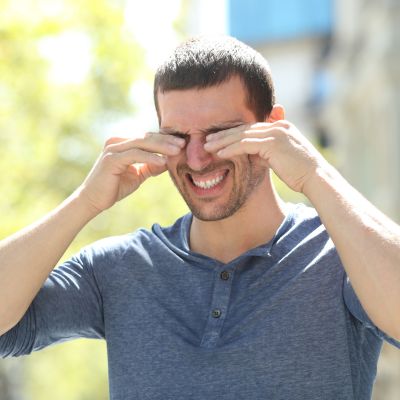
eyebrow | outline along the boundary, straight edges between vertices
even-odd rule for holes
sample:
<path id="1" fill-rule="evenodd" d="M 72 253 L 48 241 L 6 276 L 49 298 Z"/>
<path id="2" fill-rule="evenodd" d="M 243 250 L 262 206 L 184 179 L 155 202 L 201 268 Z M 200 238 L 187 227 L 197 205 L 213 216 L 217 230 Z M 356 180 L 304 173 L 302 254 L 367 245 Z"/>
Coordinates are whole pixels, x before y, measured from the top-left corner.
<path id="1" fill-rule="evenodd" d="M 224 130 L 236 127 L 244 124 L 245 123 L 241 120 L 235 120 L 231 121 L 227 121 L 220 123 L 210 125 L 208 128 L 200 130 L 200 132 L 207 134 L 215 133 Z M 159 132 L 162 134 L 169 134 L 188 135 L 189 131 L 183 132 L 177 130 L 169 127 L 164 127 L 166 128 L 161 128 Z"/>

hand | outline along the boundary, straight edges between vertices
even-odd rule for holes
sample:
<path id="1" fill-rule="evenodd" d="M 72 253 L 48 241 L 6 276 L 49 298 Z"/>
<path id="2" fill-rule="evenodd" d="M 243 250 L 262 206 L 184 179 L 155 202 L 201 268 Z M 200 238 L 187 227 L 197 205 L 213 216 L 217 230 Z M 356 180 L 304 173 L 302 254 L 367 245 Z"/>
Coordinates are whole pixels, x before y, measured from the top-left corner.
<path id="1" fill-rule="evenodd" d="M 141 138 L 130 139 L 114 137 L 107 140 L 103 150 L 86 179 L 78 190 L 79 196 L 92 208 L 98 213 L 110 207 L 120 200 L 132 193 L 149 177 L 158 175 L 167 170 L 165 156 L 170 156 L 178 154 L 185 143 L 184 139 L 168 135 L 156 133 L 147 133 Z"/>
<path id="2" fill-rule="evenodd" d="M 262 163 L 267 167 L 271 167 L 280 178 L 284 182 L 293 190 L 304 193 L 305 184 L 321 166 L 327 165 L 327 161 L 322 156 L 300 132 L 294 125 L 287 121 L 280 120 L 272 123 L 258 123 L 250 125 L 244 125 L 208 135 L 207 134 L 205 147 L 206 151 L 214 152 L 221 158 L 231 158 L 236 156 L 245 155 L 255 158 L 255 162 Z"/>

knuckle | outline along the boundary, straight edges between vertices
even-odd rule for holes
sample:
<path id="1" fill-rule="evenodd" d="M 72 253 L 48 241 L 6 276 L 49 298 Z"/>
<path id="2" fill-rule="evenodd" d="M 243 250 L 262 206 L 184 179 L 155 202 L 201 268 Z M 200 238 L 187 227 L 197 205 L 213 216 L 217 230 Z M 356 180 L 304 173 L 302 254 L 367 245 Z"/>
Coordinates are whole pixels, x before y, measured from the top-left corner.
<path id="1" fill-rule="evenodd" d="M 280 120 L 282 121 L 278 121 L 278 126 L 279 126 L 283 129 L 290 129 L 291 125 L 291 123 L 290 122 L 285 120 Z"/>
<path id="2" fill-rule="evenodd" d="M 113 152 L 112 149 L 113 144 L 111 143 L 107 144 L 106 143 L 103 150 L 103 154 L 108 154 Z"/>
<path id="3" fill-rule="evenodd" d="M 249 144 L 250 146 L 252 141 L 250 138 L 245 138 L 240 142 L 245 146 L 243 147 L 248 148 Z"/>
<path id="4" fill-rule="evenodd" d="M 119 141 L 120 139 L 116 137 L 110 137 L 106 139 L 104 146 L 104 148 L 107 148 L 113 145 Z"/>
<path id="5" fill-rule="evenodd" d="M 254 128 L 255 126 L 255 124 L 245 124 L 240 127 L 240 131 L 241 133 L 245 133 L 250 130 Z"/>
<path id="6" fill-rule="evenodd" d="M 277 138 L 275 137 L 270 137 L 268 140 L 268 146 L 269 148 L 273 148 L 277 146 Z"/>
<path id="7" fill-rule="evenodd" d="M 280 139 L 281 138 L 287 135 L 287 128 L 283 127 L 279 127 L 276 129 L 277 135 Z M 275 141 L 279 138 L 275 137 Z"/>
<path id="8" fill-rule="evenodd" d="M 108 163 L 106 164 L 113 162 L 114 158 L 114 153 L 110 151 L 106 151 L 106 153 L 105 151 L 102 158 L 103 160 L 103 162 Z"/>
<path id="9" fill-rule="evenodd" d="M 154 132 L 145 132 L 142 138 L 147 139 L 155 138 L 154 137 Z"/>
<path id="10" fill-rule="evenodd" d="M 129 147 L 137 148 L 143 141 L 143 138 L 141 137 L 138 137 L 131 139 L 129 145 Z"/>
<path id="11" fill-rule="evenodd" d="M 109 138 L 105 141 L 104 145 L 104 149 L 105 148 L 111 145 L 112 143 L 113 145 L 113 138 Z"/>

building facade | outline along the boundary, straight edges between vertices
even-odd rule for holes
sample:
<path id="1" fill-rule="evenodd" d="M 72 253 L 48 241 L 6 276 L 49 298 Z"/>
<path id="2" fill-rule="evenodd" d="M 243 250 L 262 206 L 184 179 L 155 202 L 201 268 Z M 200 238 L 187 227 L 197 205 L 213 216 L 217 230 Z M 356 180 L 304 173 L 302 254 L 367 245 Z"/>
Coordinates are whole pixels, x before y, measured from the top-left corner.
<path id="1" fill-rule="evenodd" d="M 270 63 L 276 88 L 277 101 L 285 106 L 287 119 L 292 121 L 321 149 L 325 150 L 330 160 L 355 187 L 375 205 L 396 221 L 400 222 L 400 31 L 400 2 L 396 0 L 350 0 L 190 0 L 191 8 L 188 30 L 188 34 L 217 33 L 227 33 L 258 49 Z M 400 351 L 385 343 L 380 360 L 373 400 L 400 400 Z"/>
<path id="2" fill-rule="evenodd" d="M 378 2 L 369 0 L 336 0 L 335 4 L 336 22 L 334 26 L 332 48 L 325 66 L 334 82 L 334 89 L 324 105 L 320 119 L 324 127 L 332 138 L 339 168 L 346 178 L 374 204 L 398 223 L 400 222 L 400 29 L 400 2 L 396 0 L 382 0 Z M 400 400 L 400 351 L 385 343 L 378 367 L 378 376 L 374 390 L 374 400 Z"/>

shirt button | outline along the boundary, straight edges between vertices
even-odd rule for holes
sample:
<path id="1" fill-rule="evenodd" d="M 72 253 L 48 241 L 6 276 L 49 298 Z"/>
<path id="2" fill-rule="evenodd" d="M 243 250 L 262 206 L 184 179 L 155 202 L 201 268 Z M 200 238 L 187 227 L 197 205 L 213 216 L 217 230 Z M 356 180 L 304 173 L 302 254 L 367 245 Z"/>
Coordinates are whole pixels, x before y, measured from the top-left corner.
<path id="1" fill-rule="evenodd" d="M 212 312 L 212 316 L 215 318 L 219 318 L 221 315 L 221 311 L 218 309 L 214 309 Z"/>
<path id="2" fill-rule="evenodd" d="M 228 271 L 223 271 L 220 273 L 220 277 L 222 280 L 226 280 L 225 281 L 229 279 L 230 275 Z"/>

